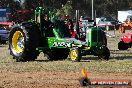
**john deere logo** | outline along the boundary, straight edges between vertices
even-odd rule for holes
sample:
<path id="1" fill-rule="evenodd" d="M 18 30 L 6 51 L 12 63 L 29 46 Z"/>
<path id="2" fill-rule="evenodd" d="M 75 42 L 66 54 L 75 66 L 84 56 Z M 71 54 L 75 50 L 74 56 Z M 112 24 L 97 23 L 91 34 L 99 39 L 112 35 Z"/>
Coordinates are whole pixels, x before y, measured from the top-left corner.
<path id="1" fill-rule="evenodd" d="M 55 42 L 54 41 L 53 46 L 58 47 L 70 47 L 70 43 L 62 42 Z"/>

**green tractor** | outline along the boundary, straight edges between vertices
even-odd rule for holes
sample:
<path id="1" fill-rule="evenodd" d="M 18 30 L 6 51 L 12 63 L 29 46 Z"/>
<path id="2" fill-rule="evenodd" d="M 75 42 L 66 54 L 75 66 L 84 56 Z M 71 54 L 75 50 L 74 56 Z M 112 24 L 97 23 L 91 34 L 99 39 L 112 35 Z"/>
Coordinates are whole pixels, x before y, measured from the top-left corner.
<path id="1" fill-rule="evenodd" d="M 86 36 L 84 41 L 80 40 L 78 39 L 80 38 L 71 38 L 70 33 L 67 29 L 67 25 L 62 21 L 58 20 L 54 20 L 50 26 L 51 27 L 45 28 L 43 26 L 44 24 L 48 25 L 42 21 L 44 20 L 42 19 L 44 14 L 49 14 L 52 12 L 50 11 L 49 13 L 49 8 L 43 7 L 37 7 L 35 11 L 35 20 L 31 20 L 27 22 L 23 22 L 19 24 L 15 24 L 12 28 L 9 34 L 9 47 L 10 53 L 16 61 L 33 61 L 36 59 L 40 52 L 43 52 L 48 59 L 51 60 L 65 59 L 69 57 L 70 60 L 75 62 L 76 61 L 80 61 L 82 56 L 89 55 L 95 55 L 102 59 L 108 60 L 110 55 L 110 52 L 108 48 L 107 49 L 106 38 L 105 34 L 100 28 L 96 27 L 93 27 L 87 28 L 85 34 Z M 54 19 L 53 15 L 50 15 L 50 20 Z M 48 8 L 48 12 L 46 11 Z"/>

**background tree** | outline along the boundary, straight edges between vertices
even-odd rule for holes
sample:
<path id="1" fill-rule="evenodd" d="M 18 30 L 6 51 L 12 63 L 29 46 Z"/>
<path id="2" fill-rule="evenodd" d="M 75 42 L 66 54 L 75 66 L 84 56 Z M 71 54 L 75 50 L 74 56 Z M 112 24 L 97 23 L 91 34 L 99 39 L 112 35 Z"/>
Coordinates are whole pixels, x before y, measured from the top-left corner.
<path id="1" fill-rule="evenodd" d="M 62 3 L 62 8 L 57 10 L 58 11 L 56 15 L 58 15 L 62 17 L 64 17 L 66 15 L 72 15 L 73 8 L 72 7 L 72 1 L 70 0 L 68 0 L 66 4 L 65 3 L 64 7 Z"/>
<path id="2" fill-rule="evenodd" d="M 75 15 L 75 10 L 80 10 L 80 15 L 87 16 L 87 17 L 91 17 L 91 2 L 92 0 L 6 0 L 0 0 L 0 7 L 9 7 L 14 10 L 15 9 L 30 9 L 28 10 L 33 9 L 33 10 L 38 6 L 44 6 L 53 7 L 57 9 L 58 13 L 59 14 L 63 15 L 68 14 L 72 16 Z M 131 10 L 132 8 L 132 0 L 94 0 L 92 1 L 94 1 L 94 12 L 96 9 L 96 13 L 97 17 L 105 15 L 115 16 L 117 15 L 117 11 L 120 10 Z M 68 3 L 68 1 L 72 2 L 70 3 Z"/>

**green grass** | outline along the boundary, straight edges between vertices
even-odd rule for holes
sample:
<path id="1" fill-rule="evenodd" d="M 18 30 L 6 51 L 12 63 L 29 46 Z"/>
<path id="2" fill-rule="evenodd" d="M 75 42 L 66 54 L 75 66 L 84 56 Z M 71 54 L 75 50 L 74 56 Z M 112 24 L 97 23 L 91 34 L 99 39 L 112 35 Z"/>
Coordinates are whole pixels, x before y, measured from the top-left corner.
<path id="1" fill-rule="evenodd" d="M 132 60 L 120 60 L 112 59 L 108 61 L 91 60 L 83 60 L 80 62 L 72 62 L 67 60 L 61 61 L 49 61 L 41 60 L 30 62 L 16 62 L 10 58 L 8 58 L 8 60 L 0 62 L 0 70 L 13 71 L 19 72 L 23 72 L 40 71 L 79 71 L 83 68 L 84 68 L 89 71 L 106 72 L 123 72 L 132 73 Z"/>

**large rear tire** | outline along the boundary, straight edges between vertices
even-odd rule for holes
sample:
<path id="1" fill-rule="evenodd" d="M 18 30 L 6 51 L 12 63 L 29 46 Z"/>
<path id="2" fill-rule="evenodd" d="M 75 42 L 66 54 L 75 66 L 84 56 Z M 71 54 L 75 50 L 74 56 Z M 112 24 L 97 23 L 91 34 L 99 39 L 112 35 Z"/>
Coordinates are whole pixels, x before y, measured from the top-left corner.
<path id="1" fill-rule="evenodd" d="M 37 31 L 31 23 L 28 23 L 24 25 L 14 25 L 14 26 L 11 30 L 9 34 L 9 47 L 10 53 L 13 57 L 13 58 L 17 59 L 15 60 L 19 62 L 21 61 L 25 62 L 26 61 L 32 61 L 36 59 L 39 54 L 39 53 L 40 52 L 36 51 L 36 47 L 38 47 L 39 43 L 39 37 L 38 37 L 39 35 Z"/>

